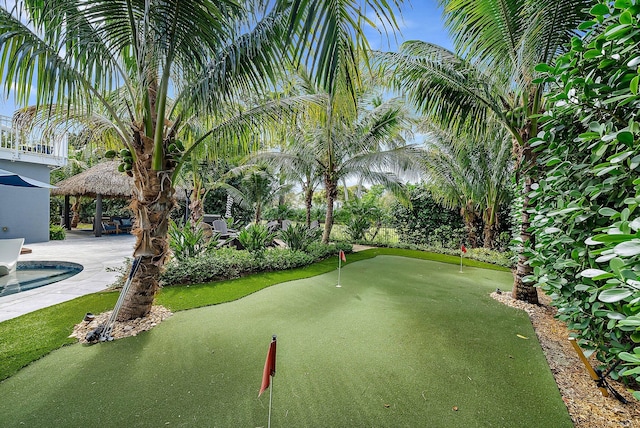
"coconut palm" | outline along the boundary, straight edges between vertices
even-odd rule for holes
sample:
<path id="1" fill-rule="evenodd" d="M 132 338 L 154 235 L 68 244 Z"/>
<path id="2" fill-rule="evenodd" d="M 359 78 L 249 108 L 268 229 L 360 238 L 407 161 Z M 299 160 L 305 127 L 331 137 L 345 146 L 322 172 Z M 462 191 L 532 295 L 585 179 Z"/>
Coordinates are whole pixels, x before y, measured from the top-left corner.
<path id="1" fill-rule="evenodd" d="M 265 121 L 254 111 L 231 112 L 226 105 L 243 94 L 260 92 L 274 83 L 285 60 L 294 51 L 296 59 L 311 62 L 317 82 L 335 85 L 336 68 L 351 69 L 349 52 L 354 52 L 357 40 L 363 41 L 359 18 L 359 3 L 354 0 L 332 1 L 286 0 L 263 1 L 211 0 L 51 0 L 46 2 L 18 1 L 13 8 L 0 7 L 0 62 L 5 90 L 15 89 L 18 102 L 26 104 L 33 89 L 37 102 L 36 108 L 43 119 L 100 121 L 120 143 L 125 167 L 136 181 L 132 207 L 137 219 L 135 254 L 141 263 L 120 313 L 119 319 L 137 318 L 148 313 L 158 288 L 159 274 L 168 253 L 167 235 L 169 214 L 175 204 L 173 182 L 182 163 L 191 156 L 191 147 L 218 140 L 239 144 L 247 129 Z M 185 126 L 204 115 L 216 125 L 200 135 L 192 135 L 191 146 L 181 144 Z M 385 0 L 367 0 L 368 4 L 394 24 L 392 11 Z M 318 54 L 310 61 L 306 56 L 312 45 Z M 278 116 L 273 109 L 270 117 Z"/>
<path id="2" fill-rule="evenodd" d="M 588 7 L 594 1 L 580 0 L 562 1 L 548 0 L 442 0 L 445 21 L 458 52 L 463 53 L 463 57 L 436 45 L 418 41 L 405 42 L 398 53 L 387 53 L 376 55 L 377 60 L 394 80 L 397 88 L 402 89 L 425 116 L 439 125 L 455 132 L 477 130 L 482 134 L 491 121 L 498 121 L 511 135 L 516 164 L 523 186 L 523 201 L 521 236 L 524 245 L 518 263 L 514 284 L 514 297 L 536 303 L 537 295 L 535 288 L 522 281 L 531 271 L 525 252 L 530 243 L 528 208 L 528 198 L 534 178 L 535 156 L 528 141 L 538 133 L 537 115 L 544 111 L 544 84 L 535 78 L 535 66 L 540 63 L 552 63 L 554 59 L 565 47 L 588 12 Z"/>

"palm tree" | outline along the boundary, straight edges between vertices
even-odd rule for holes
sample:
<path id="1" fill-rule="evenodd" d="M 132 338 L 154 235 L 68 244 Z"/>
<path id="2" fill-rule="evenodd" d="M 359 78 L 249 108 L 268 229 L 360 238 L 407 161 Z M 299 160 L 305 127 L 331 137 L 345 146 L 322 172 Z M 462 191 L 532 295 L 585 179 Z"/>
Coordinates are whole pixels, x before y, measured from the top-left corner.
<path id="1" fill-rule="evenodd" d="M 254 223 L 259 224 L 262 219 L 262 211 L 280 195 L 289 191 L 291 187 L 285 184 L 280 184 L 279 178 L 273 175 L 266 165 L 258 164 L 246 164 L 239 167 L 234 168 L 227 173 L 224 177 L 242 177 L 238 186 L 232 186 L 221 181 L 217 186 L 226 190 L 233 200 L 246 207 L 252 208 L 254 212 Z"/>
<path id="2" fill-rule="evenodd" d="M 463 57 L 436 45 L 418 41 L 405 42 L 398 53 L 377 54 L 377 60 L 393 79 L 397 88 L 402 89 L 428 119 L 456 133 L 476 130 L 481 134 L 491 121 L 497 121 L 510 133 L 517 170 L 523 185 L 523 201 L 521 235 L 523 246 L 519 259 L 514 282 L 513 297 L 537 304 L 536 289 L 522 280 L 532 272 L 525 255 L 526 248 L 532 245 L 529 229 L 528 198 L 534 178 L 535 156 L 528 141 L 538 133 L 538 115 L 544 111 L 544 84 L 535 78 L 535 66 L 540 63 L 550 63 L 563 51 L 588 11 L 588 7 L 594 1 L 580 0 L 563 1 L 549 0 L 442 0 L 445 20 L 458 52 L 463 53 Z"/>
<path id="3" fill-rule="evenodd" d="M 434 199 L 449 209 L 459 209 L 467 231 L 468 241 L 471 246 L 477 246 L 478 239 L 475 228 L 476 219 L 482 219 L 484 224 L 483 243 L 485 248 L 493 248 L 494 235 L 499 226 L 498 216 L 500 207 L 507 203 L 510 192 L 510 181 L 512 173 L 511 162 L 511 142 L 507 133 L 500 126 L 495 126 L 488 135 L 480 139 L 468 135 L 455 137 L 443 130 L 432 129 L 428 134 L 423 165 L 429 190 Z"/>
<path id="4" fill-rule="evenodd" d="M 168 216 L 175 204 L 173 182 L 183 162 L 189 159 L 192 147 L 218 140 L 240 145 L 249 134 L 245 131 L 279 114 L 274 109 L 258 118 L 256 111 L 229 112 L 228 103 L 242 94 L 260 92 L 276 82 L 284 60 L 294 51 L 297 59 L 308 60 L 309 45 L 319 52 L 311 61 L 317 81 L 334 85 L 336 67 L 351 69 L 353 61 L 346 53 L 355 51 L 356 40 L 364 40 L 357 20 L 361 15 L 356 0 L 330 1 L 290 0 L 258 1 L 208 0 L 98 0 L 89 2 L 81 0 L 19 1 L 10 9 L 0 7 L 0 62 L 5 90 L 15 88 L 18 102 L 26 104 L 32 91 L 32 78 L 36 76 L 35 94 L 39 113 L 45 122 L 57 116 L 60 121 L 76 120 L 80 124 L 96 119 L 105 124 L 124 150 L 125 166 L 135 181 L 132 209 L 137 217 L 135 256 L 140 258 L 140 265 L 119 316 L 123 320 L 145 316 L 149 311 L 158 288 L 159 274 L 168 253 Z M 187 125 L 200 116 L 207 116 L 216 126 L 193 138 L 191 147 L 178 144 Z M 392 11 L 385 0 L 368 0 L 372 7 L 395 24 Z M 339 52 L 344 52 L 339 62 L 332 61 Z"/>

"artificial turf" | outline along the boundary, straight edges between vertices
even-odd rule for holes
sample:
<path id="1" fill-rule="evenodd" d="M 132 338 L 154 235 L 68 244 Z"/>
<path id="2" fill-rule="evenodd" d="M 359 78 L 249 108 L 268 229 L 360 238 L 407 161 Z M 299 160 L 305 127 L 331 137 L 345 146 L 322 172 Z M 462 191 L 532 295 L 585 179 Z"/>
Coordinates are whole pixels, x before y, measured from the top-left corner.
<path id="1" fill-rule="evenodd" d="M 336 271 L 310 278 L 281 283 L 231 303 L 180 312 L 152 330 L 136 337 L 93 346 L 69 345 L 50 354 L 0 384 L 0 426 L 212 426 L 227 427 L 266 426 L 268 393 L 257 399 L 265 355 L 272 333 L 278 334 L 277 374 L 274 380 L 273 426 L 377 427 L 469 427 L 478 426 L 559 427 L 572 425 L 526 314 L 504 306 L 487 297 L 492 288 L 510 286 L 509 273 L 470 268 L 459 274 L 459 266 L 400 257 L 381 256 L 345 266 L 342 272 L 342 288 L 336 288 Z"/>

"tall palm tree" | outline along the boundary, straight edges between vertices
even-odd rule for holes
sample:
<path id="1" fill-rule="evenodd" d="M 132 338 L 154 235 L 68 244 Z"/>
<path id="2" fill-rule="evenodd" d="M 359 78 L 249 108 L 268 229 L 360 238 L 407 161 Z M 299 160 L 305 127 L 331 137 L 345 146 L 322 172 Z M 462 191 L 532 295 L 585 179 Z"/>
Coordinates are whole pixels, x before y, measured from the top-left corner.
<path id="1" fill-rule="evenodd" d="M 47 120 L 54 116 L 85 122 L 91 116 L 101 118 L 125 150 L 127 167 L 135 182 L 132 208 L 137 218 L 135 256 L 141 259 L 119 318 L 130 319 L 147 315 L 158 288 L 159 274 L 168 253 L 168 216 L 175 204 L 173 182 L 181 165 L 192 153 L 188 146 L 183 152 L 177 143 L 185 126 L 198 116 L 209 116 L 218 126 L 194 137 L 191 148 L 212 140 L 240 143 L 247 129 L 263 121 L 250 111 L 233 114 L 234 120 L 220 121 L 229 100 L 236 99 L 243 93 L 257 93 L 273 84 L 278 77 L 283 61 L 293 51 L 296 59 L 311 62 L 317 81 L 335 85 L 336 68 L 351 69 L 357 39 L 364 40 L 359 22 L 359 3 L 354 0 L 331 1 L 289 0 L 260 1 L 214 0 L 52 0 L 45 2 L 18 0 L 12 9 L 0 8 L 0 62 L 5 90 L 15 88 L 18 102 L 26 104 L 32 91 L 33 78 L 37 79 L 34 91 L 40 113 Z M 367 0 L 368 4 L 394 24 L 393 13 L 386 0 Z M 309 46 L 314 46 L 318 54 L 308 61 Z"/>
<path id="2" fill-rule="evenodd" d="M 322 107 L 306 113 L 308 118 L 304 123 L 304 128 L 292 133 L 290 143 L 284 150 L 259 153 L 255 157 L 278 167 L 293 171 L 303 178 L 307 211 L 307 219 L 310 223 L 310 209 L 316 183 L 321 182 L 324 186 L 327 207 L 322 241 L 327 244 L 333 224 L 333 213 L 334 203 L 337 197 L 339 183 L 352 178 L 376 184 L 380 184 L 397 193 L 401 193 L 403 188 L 398 173 L 413 167 L 417 150 L 413 145 L 407 144 L 403 134 L 409 131 L 411 124 L 410 116 L 399 99 L 383 101 L 371 91 L 368 93 L 360 93 L 356 95 L 358 101 L 353 112 L 347 112 L 334 102 L 334 108 Z M 331 96 L 327 95 L 324 101 L 328 104 L 332 102 Z"/>
<path id="3" fill-rule="evenodd" d="M 544 84 L 536 78 L 535 66 L 540 63 L 551 63 L 565 48 L 594 1 L 582 0 L 442 0 L 445 20 L 459 55 L 435 45 L 418 41 L 405 42 L 398 53 L 377 54 L 377 60 L 394 80 L 397 88 L 402 89 L 426 117 L 440 125 L 455 132 L 477 130 L 481 132 L 492 121 L 498 121 L 511 135 L 516 166 L 523 185 L 523 202 L 521 236 L 523 244 L 515 276 L 513 294 L 515 298 L 537 303 L 536 289 L 522 280 L 532 271 L 527 262 L 526 249 L 532 244 L 529 229 L 528 198 L 534 178 L 535 156 L 528 141 L 538 133 L 538 115 L 544 111 Z"/>

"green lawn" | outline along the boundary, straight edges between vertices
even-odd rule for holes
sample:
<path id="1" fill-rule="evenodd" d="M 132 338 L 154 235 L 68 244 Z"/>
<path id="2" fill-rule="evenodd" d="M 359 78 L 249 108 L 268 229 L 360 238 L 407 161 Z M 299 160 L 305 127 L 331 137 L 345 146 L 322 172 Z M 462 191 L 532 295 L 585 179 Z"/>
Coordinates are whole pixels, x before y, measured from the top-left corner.
<path id="1" fill-rule="evenodd" d="M 487 294 L 493 289 L 510 287 L 510 273 L 467 267 L 462 275 L 457 265 L 381 255 L 368 260 L 366 255 L 348 255 L 349 263 L 342 271 L 342 288 L 336 288 L 336 270 L 321 275 L 278 284 L 236 301 L 177 313 L 150 332 L 111 343 L 91 346 L 72 345 L 61 348 L 0 383 L 0 426 L 153 426 L 190 426 L 247 427 L 266 426 L 268 393 L 257 399 L 264 360 L 271 334 L 278 334 L 278 372 L 275 379 L 273 426 L 377 427 L 472 427 L 476 426 L 521 427 L 568 427 L 572 425 L 526 314 L 496 303 Z M 194 290 L 209 299 L 219 285 L 183 288 L 184 297 Z M 178 302 L 179 288 L 171 299 L 166 289 L 161 298 Z"/>

